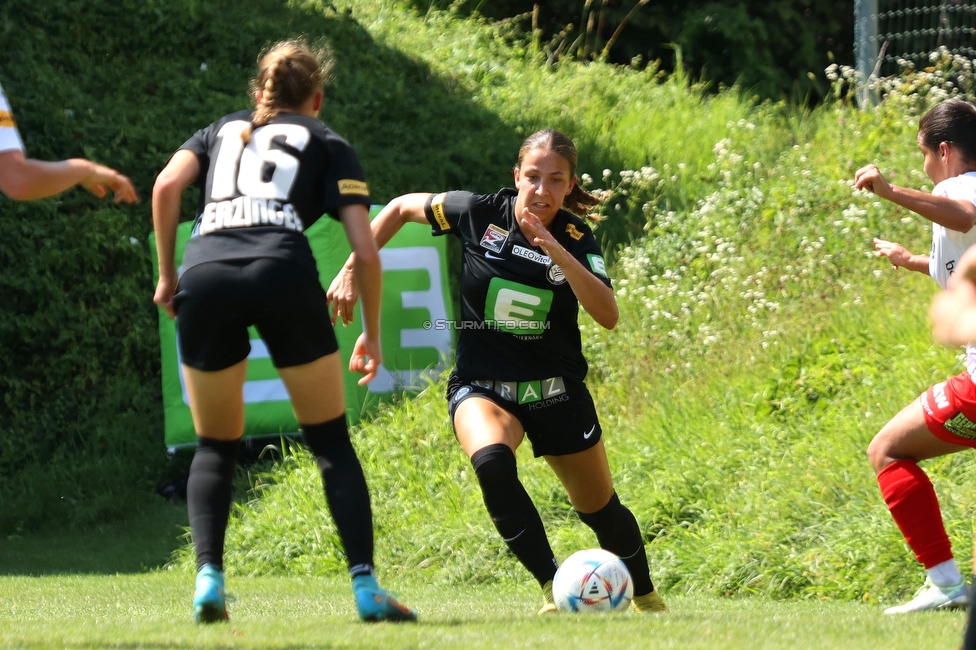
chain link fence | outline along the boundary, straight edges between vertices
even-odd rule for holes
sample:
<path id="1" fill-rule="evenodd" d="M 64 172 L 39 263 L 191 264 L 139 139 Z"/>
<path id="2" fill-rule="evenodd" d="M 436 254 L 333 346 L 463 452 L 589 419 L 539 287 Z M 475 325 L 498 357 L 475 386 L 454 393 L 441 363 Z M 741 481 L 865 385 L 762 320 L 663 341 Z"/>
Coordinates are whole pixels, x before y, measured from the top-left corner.
<path id="1" fill-rule="evenodd" d="M 861 104 L 876 103 L 877 99 L 869 84 L 871 79 L 896 73 L 900 69 L 898 61 L 910 61 L 923 68 L 928 54 L 942 47 L 953 53 L 973 58 L 976 54 L 976 0 L 855 0 L 855 56 L 862 87 L 857 96 Z"/>

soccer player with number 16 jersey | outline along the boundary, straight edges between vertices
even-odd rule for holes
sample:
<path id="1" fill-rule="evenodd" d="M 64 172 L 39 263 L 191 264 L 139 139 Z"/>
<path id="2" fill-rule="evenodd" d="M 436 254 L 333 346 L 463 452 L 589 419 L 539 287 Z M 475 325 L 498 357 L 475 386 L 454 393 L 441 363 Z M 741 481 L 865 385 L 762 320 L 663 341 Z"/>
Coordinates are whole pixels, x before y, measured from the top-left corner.
<path id="1" fill-rule="evenodd" d="M 417 616 L 378 587 L 374 574 L 372 517 L 367 485 L 347 428 L 340 356 L 313 254 L 303 232 L 324 214 L 340 221 L 357 256 L 357 278 L 364 297 L 364 332 L 355 345 L 350 367 L 372 379 L 381 360 L 379 340 L 380 261 L 369 225 L 370 198 L 362 170 L 350 145 L 316 118 L 322 105 L 327 58 L 300 41 L 283 41 L 259 59 L 257 78 L 252 82 L 256 109 L 231 114 L 195 134 L 175 153 L 157 179 L 152 197 L 160 275 L 154 299 L 177 322 L 178 342 L 198 445 L 191 464 L 187 488 L 188 511 L 198 567 L 193 606 L 197 622 L 226 620 L 223 566 L 224 542 L 237 457 L 244 426 L 243 388 L 250 346 L 248 326 L 256 326 L 287 389 L 297 419 L 318 466 L 330 510 L 345 551 L 359 615 L 363 620 L 413 621 Z M 193 183 L 200 187 L 200 205 L 179 278 L 174 263 L 174 250 L 182 193 Z"/>

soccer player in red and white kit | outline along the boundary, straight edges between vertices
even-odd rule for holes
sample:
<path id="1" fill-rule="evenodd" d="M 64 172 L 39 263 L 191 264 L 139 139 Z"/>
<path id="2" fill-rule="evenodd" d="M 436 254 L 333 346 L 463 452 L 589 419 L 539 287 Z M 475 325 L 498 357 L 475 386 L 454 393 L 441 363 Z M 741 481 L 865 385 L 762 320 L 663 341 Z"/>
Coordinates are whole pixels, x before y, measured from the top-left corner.
<path id="1" fill-rule="evenodd" d="M 328 505 L 345 551 L 359 617 L 366 621 L 414 621 L 417 615 L 379 588 L 374 573 L 372 516 L 368 488 L 347 427 L 340 356 L 317 266 L 304 232 L 325 213 L 341 222 L 357 260 L 357 277 L 364 299 L 364 331 L 356 343 L 349 367 L 372 379 L 381 360 L 379 318 L 382 271 L 369 223 L 370 198 L 362 169 L 351 146 L 317 118 L 323 99 L 323 86 L 331 59 L 300 41 L 284 41 L 259 58 L 257 77 L 252 83 L 256 108 L 227 115 L 194 135 L 175 153 L 154 183 L 153 212 L 159 263 L 159 279 L 153 300 L 177 321 L 178 340 L 198 445 L 190 469 L 187 488 L 188 510 L 198 569 L 193 605 L 197 622 L 226 620 L 223 566 L 224 540 L 232 496 L 232 486 L 244 424 L 243 388 L 249 350 L 248 326 L 256 326 L 288 391 L 297 420 L 320 471 Z M 200 202 L 192 237 L 186 245 L 180 277 L 173 261 L 182 194 L 192 183 L 200 186 Z"/>
<path id="2" fill-rule="evenodd" d="M 940 507 L 931 481 L 919 466 L 919 461 L 954 453 L 976 446 L 976 345 L 967 345 L 967 370 L 930 388 L 891 419 L 874 438 L 868 448 L 868 457 L 875 471 L 884 500 L 911 549 L 927 571 L 927 579 L 910 602 L 884 610 L 887 615 L 967 606 L 970 590 L 956 564 L 942 518 Z M 915 255 L 896 242 L 875 239 L 877 254 L 887 258 L 893 266 L 928 274 L 944 289 L 964 253 L 976 239 L 976 106 L 961 100 L 949 100 L 934 107 L 921 118 L 916 142 L 924 158 L 923 169 L 935 185 L 931 194 L 891 184 L 873 163 L 856 171 L 854 185 L 908 209 L 933 222 L 931 255 Z"/>

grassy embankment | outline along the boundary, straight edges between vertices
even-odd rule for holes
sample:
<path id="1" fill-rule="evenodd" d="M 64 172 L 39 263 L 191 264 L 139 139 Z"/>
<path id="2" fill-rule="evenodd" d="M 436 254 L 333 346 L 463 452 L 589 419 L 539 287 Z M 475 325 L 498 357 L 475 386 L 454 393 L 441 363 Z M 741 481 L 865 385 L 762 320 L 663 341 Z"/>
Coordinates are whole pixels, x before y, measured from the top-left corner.
<path id="1" fill-rule="evenodd" d="M 645 236 L 614 252 L 614 276 L 623 318 L 614 332 L 603 332 L 583 317 L 592 384 L 603 418 L 618 492 L 643 523 L 654 575 L 666 590 L 682 593 L 852 600 L 887 603 L 910 594 L 923 578 L 882 503 L 863 449 L 882 424 L 928 385 L 958 370 L 954 353 L 931 344 L 925 313 L 935 285 L 923 275 L 898 272 L 874 256 L 870 238 L 883 235 L 920 252 L 928 249 L 928 228 L 919 218 L 850 189 L 855 168 L 876 160 L 898 183 L 926 187 L 914 139 L 918 117 L 900 103 L 863 114 L 839 103 L 805 113 L 782 106 L 755 106 L 731 91 L 707 98 L 682 79 L 657 80 L 652 73 L 567 65 L 553 72 L 528 64 L 486 31 L 452 39 L 453 23 L 439 15 L 408 29 L 394 10 L 356 10 L 377 40 L 432 62 L 432 67 L 521 132 L 549 124 L 574 134 L 587 157 L 578 170 L 615 193 L 607 206 L 606 234 L 640 219 Z M 451 584 L 525 578 L 492 532 L 471 474 L 444 417 L 441 385 L 388 411 L 356 434 L 374 495 L 381 564 L 385 571 Z M 333 571 L 341 565 L 333 533 L 318 506 L 318 487 L 310 464 L 298 458 L 260 481 L 254 500 L 241 507 L 230 533 L 229 565 L 244 573 Z M 545 516 L 558 556 L 593 543 L 589 531 L 576 520 L 552 474 L 524 449 L 521 475 Z M 972 495 L 969 454 L 926 463 L 943 500 L 947 525 L 962 564 L 969 569 Z M 623 171 L 608 173 L 594 160 L 624 160 Z"/>
<path id="2" fill-rule="evenodd" d="M 580 172 L 592 178 L 591 186 L 614 190 L 603 232 L 611 241 L 637 235 L 630 247 L 611 247 L 622 320 L 614 332 L 603 332 L 583 316 L 593 389 L 602 416 L 618 492 L 643 524 L 654 577 L 675 603 L 676 617 L 653 626 L 684 648 L 705 628 L 715 634 L 708 648 L 759 638 L 763 645 L 847 646 L 917 647 L 918 638 L 945 646 L 958 638 L 962 616 L 882 621 L 879 607 L 909 595 L 923 577 L 882 504 L 863 450 L 876 430 L 924 387 L 958 370 L 955 354 L 931 344 L 925 314 L 935 284 L 921 275 L 896 272 L 871 254 L 871 237 L 881 235 L 924 253 L 930 236 L 921 219 L 850 190 L 855 168 L 875 160 L 901 184 L 926 187 L 914 141 L 917 117 L 898 105 L 863 114 L 839 103 L 806 113 L 782 106 L 756 106 L 733 91 L 707 97 L 683 79 L 659 79 L 653 72 L 570 65 L 547 71 L 532 60 L 531 46 L 512 46 L 495 31 L 433 14 L 421 21 L 378 3 L 355 3 L 353 15 L 376 47 L 424 63 L 432 86 L 473 108 L 443 135 L 465 139 L 466 115 L 494 115 L 504 149 L 482 157 L 475 148 L 458 165 L 510 166 L 521 136 L 546 125 L 572 133 L 581 151 Z M 429 620 L 466 631 L 467 611 L 492 585 L 519 594 L 513 617 L 529 613 L 536 597 L 488 523 L 471 473 L 445 419 L 441 384 L 395 406 L 355 433 L 373 493 L 380 576 L 428 613 Z M 241 588 L 241 619 L 266 606 L 258 591 L 289 590 L 292 582 L 242 576 L 341 575 L 343 563 L 311 463 L 301 455 L 254 479 L 255 490 L 237 509 L 228 535 L 228 574 Z M 595 541 L 576 519 L 550 471 L 522 448 L 521 476 L 542 511 L 560 558 Z M 947 525 L 961 563 L 969 571 L 973 494 L 969 454 L 925 463 L 942 498 Z M 623 639 L 632 619 L 558 627 L 532 621 L 530 639 L 602 632 L 604 626 Z M 166 603 L 187 598 L 171 581 L 188 580 L 186 548 L 175 557 L 176 573 L 156 574 L 153 588 Z M 43 605 L 44 583 L 7 585 Z M 310 621 L 345 602 L 330 596 L 310 609 Z M 467 178 L 470 189 L 490 191 L 501 176 Z M 414 643 L 452 645 L 449 628 Z M 376 105 L 410 124 L 411 106 Z M 488 611 L 508 610 L 507 598 L 488 598 Z M 454 179 L 441 177 L 438 185 L 400 189 L 448 189 Z M 871 606 L 819 604 L 824 600 L 865 601 Z M 385 642 L 351 633 L 347 644 Z M 287 624 L 268 634 L 305 633 Z M 755 596 L 744 600 L 712 600 L 721 596 Z"/>

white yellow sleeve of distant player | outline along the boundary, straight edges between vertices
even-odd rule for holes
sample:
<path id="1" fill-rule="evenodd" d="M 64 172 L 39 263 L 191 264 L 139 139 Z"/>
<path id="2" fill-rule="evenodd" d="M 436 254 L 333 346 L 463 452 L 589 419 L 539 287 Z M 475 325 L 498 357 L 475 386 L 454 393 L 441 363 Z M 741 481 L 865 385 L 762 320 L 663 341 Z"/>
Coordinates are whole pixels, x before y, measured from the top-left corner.
<path id="1" fill-rule="evenodd" d="M 0 152 L 12 150 L 24 150 L 23 143 L 16 127 L 16 123 L 10 106 L 3 91 L 2 85 L 0 87 Z"/>

